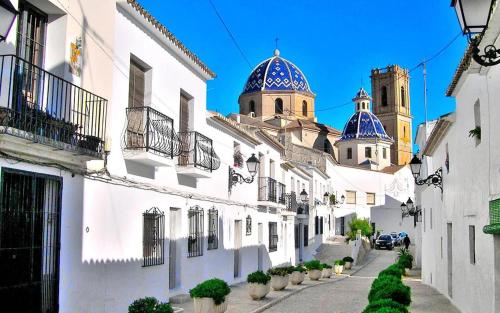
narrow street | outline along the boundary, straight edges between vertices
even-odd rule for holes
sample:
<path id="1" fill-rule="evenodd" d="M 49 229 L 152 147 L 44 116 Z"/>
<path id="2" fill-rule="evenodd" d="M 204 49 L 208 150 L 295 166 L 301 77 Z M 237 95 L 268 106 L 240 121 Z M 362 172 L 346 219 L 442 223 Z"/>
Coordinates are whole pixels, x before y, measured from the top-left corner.
<path id="1" fill-rule="evenodd" d="M 338 313 L 360 313 L 368 303 L 367 298 L 372 282 L 379 272 L 393 262 L 396 256 L 394 251 L 386 251 L 374 250 L 372 253 L 374 257 L 369 264 L 354 275 L 343 280 L 329 284 L 319 285 L 315 287 L 309 288 L 268 309 L 264 312 L 289 313 L 297 312 Z M 410 309 L 412 313 L 458 313 L 459 311 L 451 305 L 449 301 L 435 290 L 427 286 L 423 285 L 417 279 L 410 279 L 403 282 L 412 288 L 412 303 Z"/>

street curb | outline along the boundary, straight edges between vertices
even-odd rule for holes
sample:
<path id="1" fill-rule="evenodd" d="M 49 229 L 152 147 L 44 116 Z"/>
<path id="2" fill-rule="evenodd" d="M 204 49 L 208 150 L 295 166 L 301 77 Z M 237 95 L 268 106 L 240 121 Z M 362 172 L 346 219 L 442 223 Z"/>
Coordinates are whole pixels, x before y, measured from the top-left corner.
<path id="1" fill-rule="evenodd" d="M 344 277 L 340 278 L 341 279 L 331 281 L 327 281 L 312 285 L 304 286 L 303 288 L 294 290 L 288 294 L 284 295 L 284 296 L 274 300 L 254 310 L 249 312 L 250 313 L 260 313 L 266 310 L 288 298 L 292 296 L 293 295 L 297 294 L 304 290 L 314 287 L 329 284 L 334 284 L 334 283 L 342 281 L 352 276 L 364 268 L 376 259 L 379 256 L 377 256 L 365 264 L 364 264 L 359 268 L 354 271 L 348 275 L 344 275 Z"/>

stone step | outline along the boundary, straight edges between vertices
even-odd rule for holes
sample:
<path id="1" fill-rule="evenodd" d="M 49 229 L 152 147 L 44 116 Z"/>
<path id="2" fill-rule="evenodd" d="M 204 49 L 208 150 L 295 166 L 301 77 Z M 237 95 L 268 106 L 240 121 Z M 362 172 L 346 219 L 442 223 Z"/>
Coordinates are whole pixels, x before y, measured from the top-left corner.
<path id="1" fill-rule="evenodd" d="M 189 294 L 178 294 L 180 295 L 176 295 L 169 298 L 169 302 L 173 304 L 181 304 L 186 303 L 192 300 Z"/>

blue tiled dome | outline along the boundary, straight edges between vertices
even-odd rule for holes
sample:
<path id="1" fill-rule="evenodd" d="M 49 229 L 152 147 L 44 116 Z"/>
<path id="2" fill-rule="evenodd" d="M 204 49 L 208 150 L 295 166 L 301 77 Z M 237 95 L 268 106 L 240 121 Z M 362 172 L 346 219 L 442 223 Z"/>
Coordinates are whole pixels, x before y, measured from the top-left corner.
<path id="1" fill-rule="evenodd" d="M 364 139 L 373 139 L 377 138 L 382 140 L 393 141 L 386 133 L 379 119 L 372 113 L 368 111 L 358 111 L 352 115 L 346 124 L 343 131 L 342 135 L 341 140 Z"/>
<path id="2" fill-rule="evenodd" d="M 242 92 L 243 94 L 266 90 L 275 91 L 297 91 L 309 93 L 312 93 L 306 78 L 299 68 L 289 61 L 279 56 L 279 51 L 276 50 L 273 57 L 265 60 L 254 68 L 247 81 Z"/>

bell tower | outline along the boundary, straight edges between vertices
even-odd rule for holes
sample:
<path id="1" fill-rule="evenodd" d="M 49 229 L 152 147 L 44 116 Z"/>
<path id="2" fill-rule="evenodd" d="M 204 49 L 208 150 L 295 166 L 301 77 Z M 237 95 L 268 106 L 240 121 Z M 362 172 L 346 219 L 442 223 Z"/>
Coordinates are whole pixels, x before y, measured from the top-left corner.
<path id="1" fill-rule="evenodd" d="M 373 100 L 372 102 L 373 112 L 380 120 L 386 131 L 387 135 L 394 139 L 394 144 L 391 150 L 391 163 L 397 165 L 404 165 L 409 163 L 412 157 L 412 119 L 410 107 L 409 80 L 409 74 L 407 69 L 404 69 L 397 65 L 391 65 L 385 68 L 380 68 L 372 69 L 371 74 L 371 84 Z"/>

